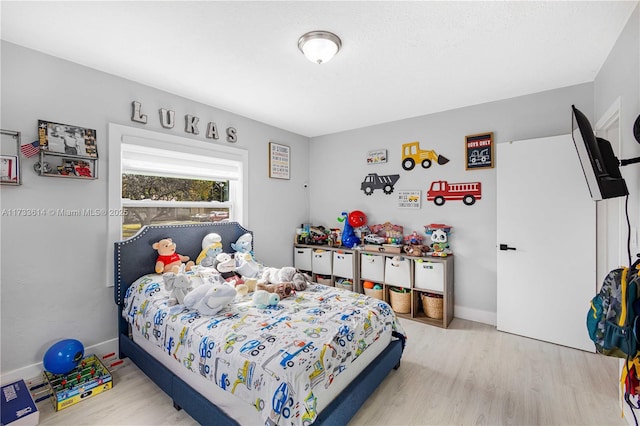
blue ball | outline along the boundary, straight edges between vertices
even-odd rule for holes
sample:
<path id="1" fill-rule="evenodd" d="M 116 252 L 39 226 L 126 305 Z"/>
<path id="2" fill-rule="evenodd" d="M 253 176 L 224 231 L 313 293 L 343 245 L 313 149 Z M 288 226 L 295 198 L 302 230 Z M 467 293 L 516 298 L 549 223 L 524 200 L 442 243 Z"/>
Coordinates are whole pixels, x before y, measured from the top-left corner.
<path id="1" fill-rule="evenodd" d="M 53 374 L 65 374 L 71 371 L 77 366 L 84 356 L 84 347 L 80 341 L 73 339 L 65 339 L 53 344 L 47 351 L 44 356 L 43 361 L 44 369 Z"/>

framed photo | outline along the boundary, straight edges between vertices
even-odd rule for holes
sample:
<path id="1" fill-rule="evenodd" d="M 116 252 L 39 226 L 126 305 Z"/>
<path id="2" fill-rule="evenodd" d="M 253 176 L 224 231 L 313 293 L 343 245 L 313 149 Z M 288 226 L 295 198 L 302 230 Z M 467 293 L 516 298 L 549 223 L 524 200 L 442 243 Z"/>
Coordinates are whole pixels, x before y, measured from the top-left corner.
<path id="1" fill-rule="evenodd" d="M 5 183 L 16 184 L 20 184 L 19 173 L 19 165 L 18 156 L 10 155 L 0 155 L 0 182 Z"/>
<path id="2" fill-rule="evenodd" d="M 269 177 L 279 179 L 290 179 L 290 147 L 288 146 L 272 142 L 269 142 Z"/>
<path id="3" fill-rule="evenodd" d="M 466 170 L 470 170 L 488 168 L 494 168 L 494 153 L 493 132 L 488 133 L 465 136 Z"/>
<path id="4" fill-rule="evenodd" d="M 378 150 L 373 150 L 368 152 L 367 157 L 367 163 L 370 164 L 386 163 L 387 161 L 387 150 L 385 149 L 376 149 Z"/>
<path id="5" fill-rule="evenodd" d="M 73 125 L 69 125 L 39 120 L 38 123 L 38 136 L 41 149 L 63 154 L 98 158 L 96 142 L 96 130 L 85 128 Z"/>
<path id="6" fill-rule="evenodd" d="M 398 208 L 405 208 L 420 209 L 421 205 L 421 190 L 398 190 Z"/>

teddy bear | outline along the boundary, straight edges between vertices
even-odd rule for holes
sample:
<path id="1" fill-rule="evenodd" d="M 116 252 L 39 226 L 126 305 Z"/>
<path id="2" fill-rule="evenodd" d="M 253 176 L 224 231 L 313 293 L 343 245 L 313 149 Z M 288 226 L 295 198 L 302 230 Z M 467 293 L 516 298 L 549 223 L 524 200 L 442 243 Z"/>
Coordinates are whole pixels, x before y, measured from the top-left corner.
<path id="1" fill-rule="evenodd" d="M 155 272 L 159 274 L 167 272 L 172 272 L 177 273 L 181 271 L 184 261 L 184 267 L 186 271 L 190 271 L 192 266 L 194 266 L 194 262 L 189 260 L 191 258 L 176 253 L 176 244 L 169 238 L 165 238 L 153 244 L 152 248 L 158 251 L 158 256 L 155 267 Z"/>
<path id="2" fill-rule="evenodd" d="M 170 307 L 177 304 L 183 304 L 186 295 L 191 289 L 192 291 L 190 278 L 186 274 L 182 273 L 167 272 L 163 274 L 163 277 L 165 288 L 171 292 L 168 303 Z"/>
<path id="3" fill-rule="evenodd" d="M 210 279 L 209 281 L 187 293 L 184 298 L 184 304 L 187 308 L 197 310 L 200 314 L 207 315 L 215 315 L 228 305 L 237 295 L 236 289 L 225 283 L 220 283 Z"/>

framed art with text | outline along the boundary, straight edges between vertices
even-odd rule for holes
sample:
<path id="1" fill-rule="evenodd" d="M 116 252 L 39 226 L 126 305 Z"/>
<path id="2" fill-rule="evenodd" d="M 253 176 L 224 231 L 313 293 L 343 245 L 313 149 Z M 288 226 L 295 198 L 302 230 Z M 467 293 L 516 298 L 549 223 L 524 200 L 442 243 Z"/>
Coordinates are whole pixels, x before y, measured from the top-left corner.
<path id="1" fill-rule="evenodd" d="M 290 179 L 290 147 L 279 143 L 269 142 L 269 177 L 279 179 Z"/>
<path id="2" fill-rule="evenodd" d="M 493 132 L 480 134 L 470 135 L 465 137 L 466 170 L 489 168 L 494 168 L 494 153 Z"/>

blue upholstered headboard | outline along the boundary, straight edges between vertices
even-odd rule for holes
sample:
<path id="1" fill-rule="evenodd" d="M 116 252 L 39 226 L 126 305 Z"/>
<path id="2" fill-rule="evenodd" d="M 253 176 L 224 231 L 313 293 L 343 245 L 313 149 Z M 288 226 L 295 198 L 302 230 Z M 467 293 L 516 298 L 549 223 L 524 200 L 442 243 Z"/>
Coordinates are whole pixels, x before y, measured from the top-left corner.
<path id="1" fill-rule="evenodd" d="M 232 253 L 231 243 L 235 243 L 240 236 L 248 232 L 254 234 L 236 222 L 216 222 L 209 223 L 145 226 L 134 236 L 126 240 L 114 243 L 114 280 L 115 284 L 114 291 L 115 304 L 122 305 L 127 288 L 137 279 L 143 275 L 153 273 L 158 253 L 152 248 L 152 244 L 163 238 L 171 238 L 176 244 L 178 253 L 189 256 L 194 262 L 202 250 L 202 238 L 210 233 L 217 233 L 222 237 L 223 252 Z"/>

